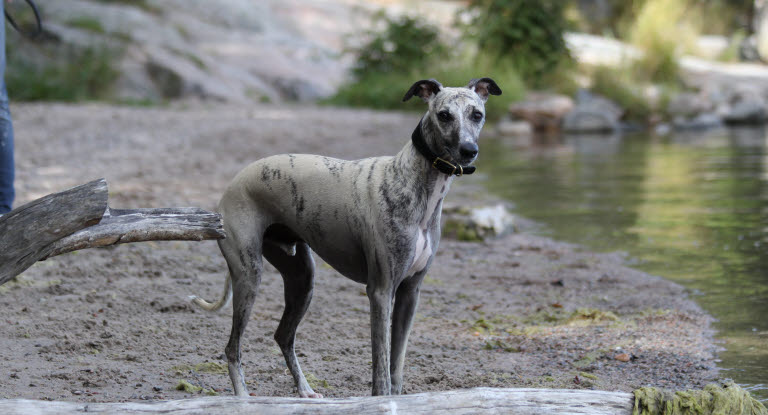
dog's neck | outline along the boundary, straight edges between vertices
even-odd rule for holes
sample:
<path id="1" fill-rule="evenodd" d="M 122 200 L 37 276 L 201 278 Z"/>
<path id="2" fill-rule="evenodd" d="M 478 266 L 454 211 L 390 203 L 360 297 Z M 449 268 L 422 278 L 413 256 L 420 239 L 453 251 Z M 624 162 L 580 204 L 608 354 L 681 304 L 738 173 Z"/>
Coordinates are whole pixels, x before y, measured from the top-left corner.
<path id="1" fill-rule="evenodd" d="M 441 156 L 447 158 L 443 152 L 439 153 L 435 152 L 428 148 L 427 150 L 431 153 L 427 157 L 423 153 L 424 150 L 419 148 L 414 141 L 421 140 L 424 146 L 430 147 L 427 143 L 436 141 L 429 136 L 436 130 L 429 127 L 428 121 L 422 119 L 414 131 L 412 137 L 395 157 L 395 165 L 397 169 L 413 177 L 427 178 L 430 182 L 441 176 L 452 176 L 449 174 L 443 173 L 433 166 L 434 158 Z M 428 157 L 434 155 L 434 157 Z"/>
<path id="2" fill-rule="evenodd" d="M 431 131 L 435 131 L 429 123 L 424 124 L 424 120 L 428 119 L 425 115 L 412 133 L 411 141 L 416 150 L 426 159 L 427 159 L 433 168 L 444 174 L 451 176 L 460 176 L 466 174 L 472 174 L 477 169 L 471 165 L 464 166 L 451 160 L 449 156 L 443 151 L 433 151 L 424 134 L 430 134 Z"/>
<path id="3" fill-rule="evenodd" d="M 457 176 L 444 173 L 440 171 L 433 166 L 431 161 L 424 157 L 421 153 L 414 145 L 410 139 L 393 159 L 394 174 L 402 186 L 415 186 L 424 189 L 424 200 L 426 201 L 436 197 L 440 199 L 447 193 L 453 180 Z M 418 127 L 426 137 L 426 142 L 435 142 L 438 140 L 431 140 L 428 135 L 437 129 L 425 128 L 427 122 L 425 121 L 419 123 Z M 429 210 L 428 202 L 425 206 Z"/>

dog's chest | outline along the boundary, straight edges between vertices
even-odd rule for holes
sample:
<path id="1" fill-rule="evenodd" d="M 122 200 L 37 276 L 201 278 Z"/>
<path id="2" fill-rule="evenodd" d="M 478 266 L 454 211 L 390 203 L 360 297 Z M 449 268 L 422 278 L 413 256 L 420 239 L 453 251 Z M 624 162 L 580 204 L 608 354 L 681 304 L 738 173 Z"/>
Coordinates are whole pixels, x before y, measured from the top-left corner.
<path id="1" fill-rule="evenodd" d="M 448 190 L 449 186 L 449 180 L 447 176 L 440 175 L 436 181 L 433 189 L 427 200 L 425 212 L 417 231 L 414 256 L 412 263 L 406 275 L 411 275 L 424 269 L 433 254 L 431 236 L 429 231 L 430 221 L 434 216 L 435 212 Z"/>

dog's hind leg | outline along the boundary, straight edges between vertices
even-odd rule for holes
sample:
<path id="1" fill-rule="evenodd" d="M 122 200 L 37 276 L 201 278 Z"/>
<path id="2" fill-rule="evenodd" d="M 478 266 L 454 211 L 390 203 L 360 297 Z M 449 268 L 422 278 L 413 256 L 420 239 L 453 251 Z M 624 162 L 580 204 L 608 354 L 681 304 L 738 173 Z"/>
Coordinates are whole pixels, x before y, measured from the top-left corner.
<path id="1" fill-rule="evenodd" d="M 236 396 L 247 396 L 248 393 L 241 365 L 241 340 L 246 328 L 261 278 L 262 269 L 261 232 L 253 235 L 243 235 L 237 231 L 228 229 L 228 238 L 220 241 L 219 245 L 228 265 L 232 286 L 233 314 L 233 322 L 230 337 L 225 352 L 228 362 L 228 369 Z"/>
<path id="2" fill-rule="evenodd" d="M 321 398 L 321 394 L 315 393 L 309 385 L 302 371 L 297 359 L 294 348 L 296 329 L 308 308 L 312 297 L 315 265 L 309 246 L 303 242 L 296 242 L 295 254 L 291 255 L 278 244 L 271 243 L 267 232 L 263 250 L 265 258 L 276 267 L 283 277 L 284 285 L 285 307 L 281 320 L 274 336 L 285 358 L 288 367 L 293 377 L 300 397 Z"/>

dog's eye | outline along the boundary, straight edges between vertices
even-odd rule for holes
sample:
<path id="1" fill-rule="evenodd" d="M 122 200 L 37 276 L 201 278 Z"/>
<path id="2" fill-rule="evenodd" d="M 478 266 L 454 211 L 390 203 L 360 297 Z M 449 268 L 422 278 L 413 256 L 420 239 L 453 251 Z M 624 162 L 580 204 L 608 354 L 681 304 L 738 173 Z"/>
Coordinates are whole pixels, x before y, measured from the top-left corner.
<path id="1" fill-rule="evenodd" d="M 439 111 L 437 115 L 438 119 L 442 122 L 449 122 L 453 120 L 453 116 L 449 112 L 444 110 L 445 111 Z"/>
<path id="2" fill-rule="evenodd" d="M 474 111 L 471 117 L 473 121 L 478 122 L 482 120 L 483 118 L 483 113 L 479 111 Z"/>

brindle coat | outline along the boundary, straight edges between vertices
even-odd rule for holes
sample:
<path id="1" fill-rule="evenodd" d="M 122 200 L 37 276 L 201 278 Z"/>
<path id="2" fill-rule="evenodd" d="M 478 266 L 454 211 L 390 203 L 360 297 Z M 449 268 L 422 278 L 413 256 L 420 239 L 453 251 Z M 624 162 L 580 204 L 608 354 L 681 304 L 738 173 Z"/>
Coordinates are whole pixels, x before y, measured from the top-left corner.
<path id="1" fill-rule="evenodd" d="M 254 162 L 239 173 L 225 191 L 219 205 L 228 237 L 218 243 L 228 265 L 229 273 L 224 297 L 213 305 L 195 297 L 194 302 L 210 311 L 220 308 L 233 297 L 233 324 L 230 338 L 225 350 L 234 391 L 240 397 L 248 394 L 241 366 L 240 340 L 246 327 L 262 274 L 262 256 L 279 270 L 284 280 L 286 306 L 275 336 L 302 397 L 320 397 L 307 383 L 294 352 L 295 331 L 310 303 L 313 289 L 314 263 L 310 248 L 341 274 L 365 285 L 370 303 L 373 371 L 372 395 L 400 394 L 406 345 L 418 301 L 420 284 L 433 259 L 439 243 L 442 202 L 454 178 L 438 171 L 419 153 L 410 140 L 396 156 L 347 161 L 315 155 L 277 155 Z M 463 165 L 473 162 L 477 154 L 477 140 L 485 119 L 484 104 L 489 94 L 498 95 L 502 92 L 492 79 L 482 78 L 460 88 L 444 87 L 434 79 L 416 82 L 406 94 L 404 100 L 416 95 L 429 104 L 420 124 L 421 132 L 429 148 L 442 158 Z"/>

